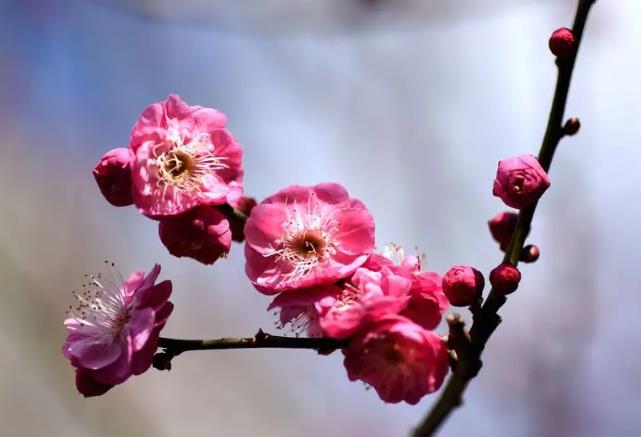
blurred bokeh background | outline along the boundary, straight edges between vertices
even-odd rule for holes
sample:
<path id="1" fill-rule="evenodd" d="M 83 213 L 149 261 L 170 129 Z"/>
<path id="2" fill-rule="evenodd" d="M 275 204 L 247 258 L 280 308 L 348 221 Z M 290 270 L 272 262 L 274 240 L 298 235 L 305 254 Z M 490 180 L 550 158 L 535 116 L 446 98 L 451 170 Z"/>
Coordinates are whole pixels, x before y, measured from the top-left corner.
<path id="1" fill-rule="evenodd" d="M 428 395 L 418 406 L 384 405 L 373 391 L 347 381 L 340 354 L 320 358 L 310 351 L 229 351 L 188 353 L 176 359 L 171 373 L 150 371 L 98 398 L 86 400 L 75 392 L 72 370 L 60 354 L 65 309 L 84 274 L 102 268 L 104 259 L 114 260 L 124 273 L 161 262 L 164 277 L 174 280 L 176 309 L 163 333 L 176 337 L 251 335 L 260 327 L 270 330 L 275 318 L 264 310 L 270 300 L 254 291 L 244 276 L 242 248 L 235 245 L 228 259 L 211 267 L 170 257 L 157 238 L 155 224 L 130 208 L 112 208 L 100 196 L 89 171 L 104 151 L 127 143 L 130 128 L 144 106 L 178 92 L 188 103 L 216 107 L 229 115 L 230 127 L 245 148 L 246 192 L 260 199 L 291 183 L 341 182 L 370 208 L 376 218 L 378 243 L 394 242 L 427 253 L 428 268 L 442 273 L 453 264 L 469 263 L 489 272 L 501 256 L 488 234 L 485 221 L 504 207 L 490 192 L 498 159 L 539 148 L 555 81 L 555 67 L 546 45 L 551 30 L 571 23 L 575 2 L 570 0 L 260 0 L 0 0 L 0 391 L 1 436 L 402 436 L 417 422 L 436 398 Z M 578 436 L 633 435 L 641 426 L 641 340 L 640 229 L 641 5 L 637 0 L 601 1 L 593 9 L 572 86 L 567 116 L 579 116 L 584 124 L 579 135 L 563 140 L 551 172 L 553 186 L 540 205 L 530 240 L 541 246 L 541 261 L 523 268 L 523 286 L 501 312 L 505 320 L 486 349 L 484 369 L 468 390 L 465 404 L 441 430 L 444 436 Z"/>

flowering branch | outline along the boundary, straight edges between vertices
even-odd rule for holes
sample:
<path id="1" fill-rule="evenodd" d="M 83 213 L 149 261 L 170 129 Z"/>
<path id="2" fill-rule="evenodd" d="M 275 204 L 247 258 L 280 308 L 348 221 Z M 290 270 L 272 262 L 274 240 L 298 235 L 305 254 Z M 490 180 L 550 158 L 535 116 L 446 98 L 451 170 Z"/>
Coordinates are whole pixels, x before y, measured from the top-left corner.
<path id="1" fill-rule="evenodd" d="M 325 355 L 342 348 L 348 380 L 368 383 L 384 402 L 417 404 L 424 396 L 439 390 L 451 366 L 453 372 L 441 396 L 413 435 L 430 436 L 462 401 L 464 390 L 482 367 L 481 355 L 487 341 L 501 321 L 498 311 L 507 300 L 505 296 L 517 289 L 522 275 L 517 268 L 519 261 L 535 262 L 540 253 L 535 245 L 524 246 L 539 199 L 551 184 L 547 172 L 561 138 L 577 133 L 580 123 L 575 117 L 562 124 L 572 73 L 588 13 L 595 0 L 579 0 L 573 31 L 562 27 L 550 37 L 550 49 L 557 59 L 558 81 L 539 158 L 525 154 L 499 161 L 492 192 L 508 206 L 520 210 L 520 215 L 505 211 L 488 222 L 490 232 L 505 253 L 502 263 L 490 272 L 491 291 L 483 304 L 484 276 L 478 269 L 464 265 L 453 266 L 444 276 L 423 270 L 421 259 L 392 244 L 380 252 L 375 249 L 375 220 L 364 204 L 340 185 L 330 182 L 309 186 L 291 185 L 259 202 L 243 195 L 242 148 L 226 128 L 227 117 L 216 109 L 187 105 L 177 94 L 147 106 L 134 126 L 128 147 L 109 150 L 94 168 L 94 177 L 104 197 L 114 206 L 135 205 L 140 212 L 157 221 L 159 238 L 173 256 L 191 258 L 208 266 L 229 254 L 233 241 L 244 244 L 245 272 L 257 291 L 274 297 L 267 309 L 279 315 L 279 325 L 306 337 L 273 336 L 260 330 L 252 337 L 186 340 L 159 337 L 173 309 L 171 280 L 157 281 L 161 267 L 157 265 L 147 274 L 137 270 L 125 280 L 118 272 L 116 281 L 93 274 L 74 297 L 76 304 L 70 306 L 65 324 L 68 334 L 61 351 L 75 369 L 77 389 L 84 396 L 98 396 L 151 367 L 169 371 L 173 358 L 186 351 L 203 350 L 274 348 L 311 349 Z M 470 308 L 474 321 L 468 332 L 460 314 L 449 315 L 447 340 L 434 331 L 449 305 Z"/>
<path id="2" fill-rule="evenodd" d="M 459 315 L 449 316 L 448 321 L 450 329 L 450 344 L 456 352 L 457 358 L 452 374 L 438 400 L 423 421 L 413 432 L 413 437 L 423 437 L 432 435 L 446 419 L 452 411 L 462 403 L 462 396 L 470 380 L 475 377 L 482 363 L 480 358 L 482 351 L 491 335 L 501 322 L 501 317 L 496 313 L 506 302 L 505 294 L 493 287 L 485 303 L 473 315 L 473 323 L 468 336 L 465 332 L 463 323 Z M 557 56 L 558 77 L 554 96 L 545 134 L 538 157 L 539 163 L 547 173 L 560 140 L 565 136 L 575 133 L 578 128 L 578 120 L 570 119 L 566 124 L 562 125 L 570 84 L 578 50 L 583 34 L 589 12 L 596 0 L 579 0 L 572 31 L 574 37 L 573 50 L 567 57 Z M 517 223 L 506 251 L 503 262 L 516 267 L 522 252 L 525 240 L 529 232 L 538 201 L 520 211 Z"/>

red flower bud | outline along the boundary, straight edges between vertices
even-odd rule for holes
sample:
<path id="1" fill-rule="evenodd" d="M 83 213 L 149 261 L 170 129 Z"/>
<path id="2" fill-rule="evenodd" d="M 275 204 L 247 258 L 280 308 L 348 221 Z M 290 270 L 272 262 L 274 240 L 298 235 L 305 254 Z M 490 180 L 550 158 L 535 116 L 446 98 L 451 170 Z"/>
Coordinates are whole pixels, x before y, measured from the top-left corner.
<path id="1" fill-rule="evenodd" d="M 505 251 L 516 226 L 518 215 L 511 212 L 503 212 L 498 214 L 488 221 L 488 226 L 493 239 L 500 244 L 501 250 Z"/>
<path id="2" fill-rule="evenodd" d="M 220 257 L 227 254 L 231 246 L 231 233 L 229 223 L 223 214 L 214 207 L 206 206 L 200 206 L 180 215 L 161 220 L 159 224 L 159 235 L 162 242 L 173 256 L 180 257 L 190 257 L 204 264 L 212 264 Z"/>
<path id="3" fill-rule="evenodd" d="M 577 117 L 573 117 L 569 119 L 568 119 L 565 124 L 563 128 L 563 132 L 565 135 L 572 136 L 576 134 L 579 130 L 581 125 L 580 121 Z"/>
<path id="4" fill-rule="evenodd" d="M 442 282 L 443 291 L 452 305 L 457 306 L 467 306 L 471 305 L 481 297 L 485 282 L 483 275 L 477 270 L 470 266 L 460 265 L 451 268 L 443 277 Z"/>
<path id="5" fill-rule="evenodd" d="M 527 263 L 532 263 L 538 260 L 540 256 L 540 249 L 535 245 L 528 245 L 523 248 L 520 254 L 520 261 Z"/>
<path id="6" fill-rule="evenodd" d="M 106 153 L 94 168 L 93 174 L 100 190 L 107 201 L 111 204 L 119 207 L 133 204 L 133 200 L 131 190 L 131 164 L 132 154 L 128 148 L 116 148 Z"/>
<path id="7" fill-rule="evenodd" d="M 519 209 L 524 208 L 536 202 L 551 184 L 548 175 L 538 162 L 537 158 L 531 155 L 522 155 L 511 158 L 501 160 L 498 165 L 496 178 L 494 181 L 493 192 L 494 196 L 500 197 L 506 205 Z"/>
<path id="8" fill-rule="evenodd" d="M 553 32 L 549 40 L 549 47 L 551 51 L 557 58 L 564 59 L 569 58 L 575 52 L 575 38 L 573 32 L 567 28 L 560 28 Z"/>
<path id="9" fill-rule="evenodd" d="M 490 276 L 490 282 L 494 290 L 498 293 L 506 295 L 515 291 L 518 287 L 521 277 L 520 271 L 515 267 L 509 264 L 501 264 L 491 271 Z"/>

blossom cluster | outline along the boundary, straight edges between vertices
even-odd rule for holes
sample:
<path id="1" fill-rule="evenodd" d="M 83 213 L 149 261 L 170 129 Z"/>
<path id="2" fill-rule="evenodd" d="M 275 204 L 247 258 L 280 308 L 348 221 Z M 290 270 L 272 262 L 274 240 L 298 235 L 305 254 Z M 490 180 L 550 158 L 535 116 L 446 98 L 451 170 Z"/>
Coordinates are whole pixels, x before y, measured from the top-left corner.
<path id="1" fill-rule="evenodd" d="M 291 186 L 266 199 L 254 208 L 245 226 L 246 242 L 246 273 L 258 291 L 270 295 L 277 294 L 268 309 L 279 308 L 281 325 L 293 327 L 295 331 L 305 330 L 308 335 L 350 340 L 348 348 L 343 349 L 349 380 L 361 380 L 373 387 L 383 401 L 416 403 L 425 395 L 439 388 L 448 370 L 447 344 L 433 331 L 449 304 L 441 288 L 441 278 L 437 273 L 421 271 L 420 259 L 416 256 L 404 256 L 400 247 L 384 255 L 375 251 L 374 220 L 362 202 L 350 197 L 343 187 L 333 182 L 309 187 Z"/>
<path id="2" fill-rule="evenodd" d="M 173 256 L 193 258 L 205 264 L 211 264 L 229 252 L 232 240 L 242 241 L 242 220 L 255 204 L 254 200 L 243 196 L 243 178 L 242 149 L 228 129 L 226 116 L 215 109 L 187 105 L 178 95 L 170 95 L 166 101 L 154 103 L 145 109 L 133 127 L 128 148 L 117 148 L 104 155 L 94 169 L 94 176 L 105 198 L 114 206 L 134 205 L 144 215 L 159 222 L 159 235 L 162 242 Z"/>
<path id="3" fill-rule="evenodd" d="M 279 326 L 295 333 L 344 341 L 344 363 L 349 380 L 359 380 L 374 388 L 384 402 L 414 404 L 440 387 L 449 369 L 448 342 L 435 331 L 450 304 L 456 306 L 480 305 L 485 282 L 482 273 L 468 265 L 453 266 L 444 276 L 423 269 L 423 259 L 417 255 L 406 255 L 399 246 L 389 245 L 381 252 L 375 246 L 375 221 L 365 205 L 337 183 L 323 183 L 313 186 L 288 186 L 259 203 L 243 194 L 242 148 L 226 128 L 226 116 L 216 110 L 187 104 L 174 94 L 165 101 L 148 106 L 134 125 L 128 147 L 111 150 L 103 156 L 92 172 L 103 195 L 114 206 L 134 205 L 145 216 L 158 221 L 160 239 L 173 255 L 211 264 L 228 253 L 233 241 L 244 242 L 245 273 L 257 291 L 274 298 L 267 310 L 276 310 Z M 174 307 L 168 301 L 172 288 L 170 280 L 155 284 L 161 268 L 157 264 L 148 275 L 138 271 L 126 280 L 93 276 L 82 292 L 74 293 L 76 304 L 71 306 L 66 324 L 68 335 L 61 351 L 75 369 L 77 389 L 86 396 L 96 396 L 149 368 L 159 343 L 159 335 Z M 534 156 L 522 155 L 500 161 L 492 192 L 507 205 L 519 209 L 533 206 L 550 185 L 549 177 Z M 519 219 L 515 212 L 503 212 L 488 222 L 492 238 L 507 252 Z M 521 276 L 515 264 L 501 263 L 489 276 L 494 292 L 508 294 L 517 289 Z M 526 246 L 520 259 L 531 263 L 540 255 L 537 246 Z"/>

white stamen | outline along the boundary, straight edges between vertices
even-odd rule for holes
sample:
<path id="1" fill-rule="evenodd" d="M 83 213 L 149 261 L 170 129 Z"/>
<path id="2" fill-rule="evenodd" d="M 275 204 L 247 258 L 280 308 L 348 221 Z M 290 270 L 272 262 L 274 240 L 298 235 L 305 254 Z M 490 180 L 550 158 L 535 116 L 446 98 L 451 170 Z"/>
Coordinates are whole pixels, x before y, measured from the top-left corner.
<path id="1" fill-rule="evenodd" d="M 287 219 L 283 225 L 283 236 L 281 240 L 281 247 L 271 252 L 265 256 L 277 256 L 279 261 L 283 261 L 291 266 L 292 270 L 288 274 L 288 281 L 296 281 L 306 276 L 311 272 L 322 262 L 336 253 L 337 244 L 334 240 L 334 236 L 338 230 L 338 222 L 332 217 L 337 211 L 328 214 L 323 211 L 313 192 L 307 200 L 306 210 L 300 212 L 299 205 L 295 203 L 287 208 Z"/>
<path id="2" fill-rule="evenodd" d="M 158 189 L 162 190 L 164 196 L 170 187 L 176 190 L 191 192 L 203 190 L 203 178 L 209 176 L 217 170 L 229 168 L 224 162 L 227 158 L 215 156 L 212 151 L 213 144 L 209 133 L 197 133 L 193 138 L 187 139 L 189 131 L 180 131 L 175 127 L 170 129 L 168 140 L 171 145 L 169 149 L 161 152 L 160 149 L 166 149 L 166 143 L 160 143 L 153 146 L 151 163 L 156 167 L 158 178 L 156 185 Z"/>
<path id="3" fill-rule="evenodd" d="M 77 304 L 69 306 L 67 313 L 68 317 L 76 321 L 78 326 L 71 325 L 68 328 L 84 335 L 103 338 L 115 338 L 126 324 L 129 317 L 129 310 L 124 293 L 124 282 L 119 272 L 115 270 L 118 276 L 119 285 L 115 281 L 103 278 L 101 274 L 95 275 L 85 275 L 91 282 L 82 285 L 83 292 L 71 292 Z"/>

